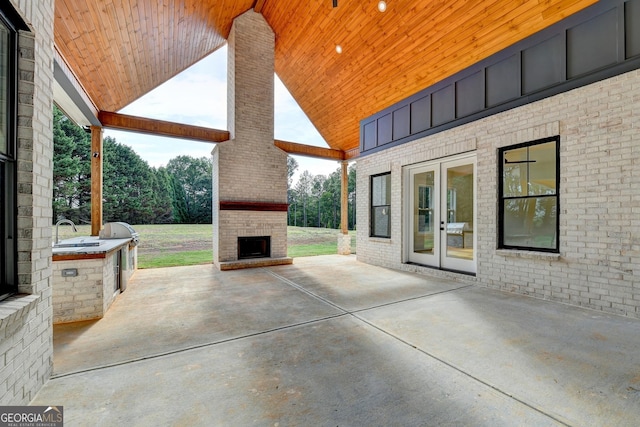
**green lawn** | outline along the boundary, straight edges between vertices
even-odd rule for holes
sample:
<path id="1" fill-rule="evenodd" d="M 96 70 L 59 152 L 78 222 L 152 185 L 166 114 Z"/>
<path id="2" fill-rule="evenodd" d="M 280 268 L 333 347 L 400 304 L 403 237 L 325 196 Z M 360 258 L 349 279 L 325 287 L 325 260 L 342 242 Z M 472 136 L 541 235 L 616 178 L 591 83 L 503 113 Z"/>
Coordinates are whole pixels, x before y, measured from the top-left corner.
<path id="1" fill-rule="evenodd" d="M 152 268 L 212 263 L 212 226 L 208 224 L 201 225 L 181 224 L 169 225 L 133 225 L 134 229 L 140 234 L 140 243 L 138 247 L 138 268 Z M 332 229 L 305 227 L 288 227 L 288 256 L 293 257 L 311 256 L 337 253 L 337 238 L 339 231 Z M 90 225 L 78 226 L 78 233 L 73 233 L 70 226 L 62 224 L 59 228 L 60 240 L 80 235 L 90 235 Z M 349 231 L 352 238 L 352 252 L 355 253 L 355 231 Z M 55 238 L 55 226 L 52 232 Z"/>
<path id="2" fill-rule="evenodd" d="M 138 268 L 155 268 L 177 266 L 182 266 L 212 263 L 212 249 L 206 250 L 189 251 L 155 254 L 146 254 L 139 251 L 138 256 Z"/>

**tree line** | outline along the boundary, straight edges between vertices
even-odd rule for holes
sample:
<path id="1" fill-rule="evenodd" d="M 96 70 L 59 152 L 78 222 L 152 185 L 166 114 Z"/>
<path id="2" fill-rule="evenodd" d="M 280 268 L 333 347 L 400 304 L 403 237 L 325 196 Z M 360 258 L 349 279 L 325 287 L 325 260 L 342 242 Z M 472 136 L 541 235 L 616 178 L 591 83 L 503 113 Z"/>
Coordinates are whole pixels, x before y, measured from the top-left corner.
<path id="1" fill-rule="evenodd" d="M 212 177 L 212 164 L 210 159 L 179 156 L 170 160 L 165 167 L 151 167 L 134 150 L 110 137 L 106 137 L 103 141 L 103 216 L 104 222 L 121 221 L 136 224 L 186 223 L 190 224 L 211 223 Z M 54 108 L 53 209 L 53 222 L 65 217 L 77 224 L 91 223 L 91 135 L 68 119 L 58 108 Z"/>
<path id="2" fill-rule="evenodd" d="M 288 201 L 289 205 L 288 220 L 288 225 L 307 227 L 339 228 L 341 223 L 341 168 L 338 168 L 328 176 L 320 175 L 313 175 L 307 171 L 302 172 L 294 186 L 291 178 L 299 166 L 293 157 L 288 157 L 289 182 Z M 355 229 L 356 223 L 355 219 L 356 185 L 356 170 L 355 165 L 351 165 L 348 170 L 348 219 L 347 224 L 349 229 Z"/>
<path id="3" fill-rule="evenodd" d="M 212 224 L 212 159 L 204 157 L 178 156 L 168 161 L 166 167 L 152 168 L 134 150 L 110 137 L 103 139 L 103 222 L 122 221 L 133 224 L 158 224 L 169 223 L 192 224 Z M 58 108 L 54 106 L 53 210 L 53 222 L 66 217 L 77 224 L 89 224 L 91 220 L 91 135 L 67 118 Z M 340 167 L 327 177 L 320 175 L 313 176 L 307 171 L 303 171 L 294 186 L 292 179 L 299 166 L 294 158 L 288 157 L 289 186 L 288 195 L 289 205 L 288 224 L 293 226 L 340 228 Z M 355 228 L 355 166 L 349 169 L 349 228 Z"/>

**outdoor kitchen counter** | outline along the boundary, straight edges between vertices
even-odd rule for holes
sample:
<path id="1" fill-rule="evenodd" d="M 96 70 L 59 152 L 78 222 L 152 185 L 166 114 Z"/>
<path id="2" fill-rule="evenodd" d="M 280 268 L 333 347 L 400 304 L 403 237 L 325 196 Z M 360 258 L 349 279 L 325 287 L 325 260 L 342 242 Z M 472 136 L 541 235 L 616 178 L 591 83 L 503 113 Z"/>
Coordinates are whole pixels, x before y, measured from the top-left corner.
<path id="1" fill-rule="evenodd" d="M 106 258 L 107 254 L 111 252 L 119 249 L 131 242 L 132 238 L 116 239 L 101 239 L 97 236 L 81 236 L 60 241 L 59 244 L 68 245 L 64 247 L 53 247 L 53 261 L 92 259 Z"/>
<path id="2" fill-rule="evenodd" d="M 131 238 L 101 239 L 97 236 L 80 236 L 60 241 L 53 249 L 53 269 L 52 273 L 53 291 L 52 299 L 54 324 L 102 318 L 120 292 L 125 291 L 127 283 L 137 269 L 137 247 Z"/>

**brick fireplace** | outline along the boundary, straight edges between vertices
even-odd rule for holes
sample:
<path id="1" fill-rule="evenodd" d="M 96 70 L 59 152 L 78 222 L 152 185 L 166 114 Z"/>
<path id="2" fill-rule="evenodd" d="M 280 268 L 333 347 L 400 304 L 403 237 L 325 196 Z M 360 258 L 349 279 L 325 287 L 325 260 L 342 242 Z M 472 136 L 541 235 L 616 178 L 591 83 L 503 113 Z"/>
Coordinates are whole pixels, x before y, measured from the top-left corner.
<path id="1" fill-rule="evenodd" d="M 292 263 L 292 259 L 287 257 L 287 154 L 274 146 L 274 33 L 261 15 L 250 10 L 235 19 L 228 40 L 228 125 L 230 140 L 216 145 L 212 152 L 213 160 L 213 241 L 214 263 L 221 270 Z M 248 241 L 254 242 L 250 248 L 251 256 L 242 256 L 239 244 Z M 257 255 L 258 246 L 262 251 Z"/>

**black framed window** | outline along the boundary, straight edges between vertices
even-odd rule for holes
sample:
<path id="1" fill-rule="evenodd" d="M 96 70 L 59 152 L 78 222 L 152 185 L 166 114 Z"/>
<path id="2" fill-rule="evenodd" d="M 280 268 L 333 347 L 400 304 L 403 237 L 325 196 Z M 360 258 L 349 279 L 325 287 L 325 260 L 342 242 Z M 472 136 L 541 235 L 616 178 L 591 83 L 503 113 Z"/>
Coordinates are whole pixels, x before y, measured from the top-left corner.
<path id="1" fill-rule="evenodd" d="M 560 138 L 556 136 L 499 149 L 499 247 L 507 249 L 520 249 L 551 252 L 559 252 L 558 234 L 559 230 L 558 214 L 559 210 L 559 146 Z"/>
<path id="2" fill-rule="evenodd" d="M 16 118 L 16 95 L 17 33 L 15 28 L 7 17 L 7 13 L 11 13 L 14 11 L 6 10 L 3 5 L 0 9 L 0 241 L 0 301 L 17 292 L 17 281 L 16 210 L 16 145 L 15 140 Z"/>
<path id="3" fill-rule="evenodd" d="M 370 237 L 380 237 L 389 238 L 391 231 L 390 211 L 391 203 L 391 176 L 389 172 L 384 174 L 371 176 L 371 218 Z"/>

